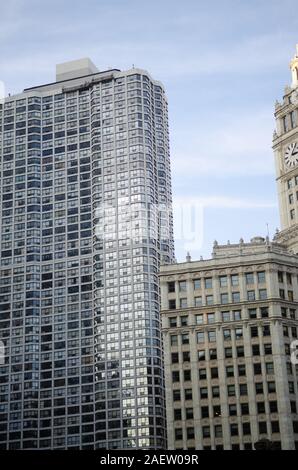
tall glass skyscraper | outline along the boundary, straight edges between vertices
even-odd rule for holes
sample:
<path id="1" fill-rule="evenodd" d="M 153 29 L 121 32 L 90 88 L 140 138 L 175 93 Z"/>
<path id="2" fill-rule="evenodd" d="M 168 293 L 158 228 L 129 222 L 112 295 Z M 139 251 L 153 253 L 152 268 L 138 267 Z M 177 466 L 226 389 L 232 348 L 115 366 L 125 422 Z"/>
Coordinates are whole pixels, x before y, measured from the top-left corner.
<path id="1" fill-rule="evenodd" d="M 171 187 L 167 102 L 162 84 L 153 80 L 147 72 L 139 69 L 98 71 L 89 59 L 58 65 L 56 82 L 27 89 L 21 94 L 6 98 L 0 106 L 1 217 L 0 306 L 0 339 L 5 345 L 5 359 L 0 367 L 0 449 L 91 448 L 162 448 L 166 446 L 164 384 L 160 327 L 158 273 L 160 261 L 171 262 L 174 256 L 171 204 Z"/>

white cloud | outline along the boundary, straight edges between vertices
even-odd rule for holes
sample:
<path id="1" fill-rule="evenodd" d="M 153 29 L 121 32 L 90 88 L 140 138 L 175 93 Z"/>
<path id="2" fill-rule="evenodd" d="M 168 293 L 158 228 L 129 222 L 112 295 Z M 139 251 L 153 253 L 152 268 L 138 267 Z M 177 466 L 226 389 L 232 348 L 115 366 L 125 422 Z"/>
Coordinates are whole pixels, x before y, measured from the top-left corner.
<path id="1" fill-rule="evenodd" d="M 271 109 L 268 109 L 249 114 L 244 112 L 238 115 L 236 111 L 233 116 L 218 115 L 218 120 L 213 126 L 203 120 L 191 123 L 191 127 L 186 130 L 178 130 L 173 132 L 172 158 L 172 165 L 173 175 L 178 178 L 188 176 L 214 175 L 218 176 L 237 175 L 255 175 L 274 174 L 274 161 L 271 146 L 271 141 L 274 122 Z"/>
<path id="2" fill-rule="evenodd" d="M 173 201 L 173 205 L 177 212 L 180 207 L 191 208 L 200 208 L 204 209 L 208 208 L 223 209 L 267 209 L 276 208 L 278 205 L 271 201 L 264 201 L 249 199 L 245 199 L 234 197 L 230 197 L 218 195 L 211 196 L 174 196 Z"/>

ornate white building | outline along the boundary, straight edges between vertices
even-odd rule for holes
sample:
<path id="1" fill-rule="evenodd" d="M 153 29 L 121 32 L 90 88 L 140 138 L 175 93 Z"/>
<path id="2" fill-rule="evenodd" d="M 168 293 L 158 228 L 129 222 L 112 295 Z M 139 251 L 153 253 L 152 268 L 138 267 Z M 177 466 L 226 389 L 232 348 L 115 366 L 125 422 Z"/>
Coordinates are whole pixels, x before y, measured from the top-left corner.
<path id="1" fill-rule="evenodd" d="M 291 62 L 292 85 L 286 88 L 283 103 L 276 103 L 277 129 L 274 134 L 274 148 L 282 231 L 277 233 L 274 242 L 257 236 L 247 244 L 241 239 L 238 244 L 219 246 L 215 241 L 212 258 L 208 260 L 192 261 L 188 255 L 185 263 L 163 265 L 160 271 L 164 344 L 168 443 L 169 449 L 252 449 L 258 440 L 267 439 L 278 449 L 298 449 L 298 414 L 297 365 L 291 360 L 298 332 L 298 113 L 298 45 L 297 54 Z"/>

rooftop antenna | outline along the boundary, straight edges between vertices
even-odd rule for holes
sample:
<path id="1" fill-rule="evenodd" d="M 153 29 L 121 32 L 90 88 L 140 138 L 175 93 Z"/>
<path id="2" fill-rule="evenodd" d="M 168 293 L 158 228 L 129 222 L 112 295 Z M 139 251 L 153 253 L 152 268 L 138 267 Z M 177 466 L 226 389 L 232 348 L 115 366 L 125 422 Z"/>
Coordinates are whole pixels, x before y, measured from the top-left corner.
<path id="1" fill-rule="evenodd" d="M 270 238 L 269 225 L 270 224 L 266 223 L 267 229 L 267 236 L 269 240 Z"/>

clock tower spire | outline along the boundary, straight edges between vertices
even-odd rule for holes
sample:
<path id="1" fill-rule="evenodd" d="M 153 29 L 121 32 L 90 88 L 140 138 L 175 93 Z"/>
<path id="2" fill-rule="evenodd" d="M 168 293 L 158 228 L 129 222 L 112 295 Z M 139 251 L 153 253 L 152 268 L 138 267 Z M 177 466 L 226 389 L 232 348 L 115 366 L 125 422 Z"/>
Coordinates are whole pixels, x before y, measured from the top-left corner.
<path id="1" fill-rule="evenodd" d="M 298 86 L 298 43 L 296 46 L 296 54 L 292 61 L 291 60 L 290 66 L 292 74 L 292 88 L 297 88 Z"/>
<path id="2" fill-rule="evenodd" d="M 281 230 L 275 237 L 276 241 L 287 245 L 288 249 L 298 255 L 298 46 L 297 44 L 295 57 L 290 63 L 290 67 L 292 75 L 292 81 L 291 86 L 286 86 L 282 102 L 276 102 L 275 108 L 276 130 L 273 137 L 273 149 L 275 158 L 276 174 L 281 224 Z"/>

